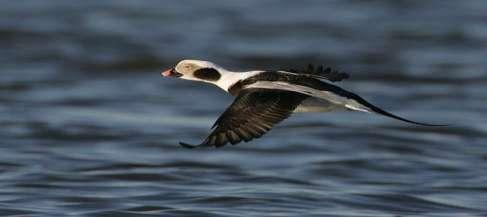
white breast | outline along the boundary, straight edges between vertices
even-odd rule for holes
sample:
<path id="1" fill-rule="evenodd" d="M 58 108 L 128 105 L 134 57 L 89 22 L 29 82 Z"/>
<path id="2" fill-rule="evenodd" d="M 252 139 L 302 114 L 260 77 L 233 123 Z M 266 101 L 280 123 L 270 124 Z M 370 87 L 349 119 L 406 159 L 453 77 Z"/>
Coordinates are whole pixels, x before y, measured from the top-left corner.
<path id="1" fill-rule="evenodd" d="M 295 112 L 329 112 L 333 111 L 342 110 L 344 109 L 344 107 L 330 102 L 328 101 L 312 97 L 303 101 L 294 111 Z"/>

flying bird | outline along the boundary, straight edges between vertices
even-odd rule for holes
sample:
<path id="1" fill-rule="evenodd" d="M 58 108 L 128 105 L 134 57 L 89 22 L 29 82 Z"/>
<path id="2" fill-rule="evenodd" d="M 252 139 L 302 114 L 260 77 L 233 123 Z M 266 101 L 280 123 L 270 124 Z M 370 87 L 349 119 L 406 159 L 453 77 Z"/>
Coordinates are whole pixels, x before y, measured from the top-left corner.
<path id="1" fill-rule="evenodd" d="M 180 142 L 182 146 L 187 148 L 204 147 L 221 147 L 229 143 L 234 145 L 243 141 L 247 142 L 255 138 L 259 138 L 267 132 L 275 125 L 287 118 L 294 112 L 325 112 L 345 109 L 378 114 L 406 122 L 424 126 L 446 126 L 418 122 L 406 119 L 388 112 L 370 103 L 361 97 L 331 83 L 340 81 L 348 78 L 349 74 L 327 68 L 310 66 L 305 70 L 278 70 L 274 71 L 262 70 L 238 72 L 227 70 L 213 62 L 198 60 L 182 60 L 174 67 L 162 72 L 161 75 L 165 77 L 175 77 L 188 80 L 199 81 L 213 84 L 236 97 L 232 104 L 225 110 L 212 126 L 213 131 L 201 144 L 196 145 Z"/>

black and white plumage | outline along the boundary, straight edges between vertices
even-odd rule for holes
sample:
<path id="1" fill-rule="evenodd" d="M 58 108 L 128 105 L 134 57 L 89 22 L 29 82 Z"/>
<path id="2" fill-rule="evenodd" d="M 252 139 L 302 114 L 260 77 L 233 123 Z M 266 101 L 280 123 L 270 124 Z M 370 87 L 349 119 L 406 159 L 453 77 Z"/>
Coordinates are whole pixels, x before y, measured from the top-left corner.
<path id="1" fill-rule="evenodd" d="M 309 66 L 307 70 L 263 71 L 232 72 L 208 61 L 192 60 L 183 60 L 174 67 L 161 73 L 164 77 L 177 77 L 188 80 L 202 81 L 213 84 L 228 92 L 236 97 L 234 101 L 216 121 L 209 136 L 200 145 L 192 145 L 181 142 L 182 146 L 187 148 L 202 147 L 220 147 L 230 143 L 234 145 L 242 141 L 247 142 L 255 138 L 259 138 L 275 125 L 288 117 L 295 112 L 323 112 L 344 109 L 375 113 L 413 124 L 428 126 L 445 126 L 415 122 L 390 113 L 368 102 L 361 97 L 328 82 L 336 82 L 348 78 L 348 74 L 321 67 L 316 68 Z"/>

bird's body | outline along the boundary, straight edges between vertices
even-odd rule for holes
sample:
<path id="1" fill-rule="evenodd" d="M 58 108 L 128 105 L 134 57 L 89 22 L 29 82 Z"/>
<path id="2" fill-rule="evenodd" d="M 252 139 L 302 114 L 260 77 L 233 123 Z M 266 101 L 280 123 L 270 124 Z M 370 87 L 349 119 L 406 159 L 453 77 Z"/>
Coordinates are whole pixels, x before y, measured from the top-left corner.
<path id="1" fill-rule="evenodd" d="M 348 78 L 348 74 L 321 68 L 315 70 L 311 67 L 302 71 L 293 70 L 279 71 L 258 71 L 236 72 L 230 71 L 208 61 L 190 60 L 183 60 L 173 68 L 162 73 L 163 76 L 179 77 L 183 79 L 207 82 L 217 86 L 237 98 L 216 121 L 213 126 L 214 130 L 201 144 L 196 146 L 185 143 L 179 143 L 187 148 L 208 146 L 221 147 L 228 143 L 236 144 L 242 141 L 246 142 L 260 137 L 268 131 L 276 124 L 285 119 L 295 112 L 325 112 L 344 109 L 381 114 L 392 118 L 411 123 L 428 126 L 440 126 L 411 121 L 385 111 L 373 105 L 354 93 L 345 90 L 327 81 L 338 81 Z"/>

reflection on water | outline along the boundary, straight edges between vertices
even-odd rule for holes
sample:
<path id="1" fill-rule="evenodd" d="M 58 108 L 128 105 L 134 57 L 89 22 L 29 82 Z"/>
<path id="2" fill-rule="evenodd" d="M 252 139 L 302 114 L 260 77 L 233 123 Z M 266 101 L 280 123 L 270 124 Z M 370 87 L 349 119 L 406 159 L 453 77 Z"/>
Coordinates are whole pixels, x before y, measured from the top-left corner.
<path id="1" fill-rule="evenodd" d="M 0 213 L 4 216 L 141 216 L 146 215 L 169 216 L 370 216 L 479 216 L 487 214 L 487 121 L 486 117 L 487 51 L 486 1 L 432 1 L 425 3 L 406 1 L 288 1 L 134 2 L 130 1 L 62 2 L 3 2 L 0 11 L 0 158 Z M 412 119 L 452 124 L 445 128 L 417 127 L 373 115 L 357 113 L 297 114 L 265 136 L 250 143 L 213 150 L 185 150 L 176 145 L 180 141 L 198 141 L 205 137 L 213 121 L 233 99 L 214 87 L 191 82 L 161 78 L 159 72 L 183 58 L 208 59 L 232 69 L 266 69 L 303 67 L 308 63 L 323 63 L 349 72 L 353 77 L 340 85 L 389 110 Z"/>

